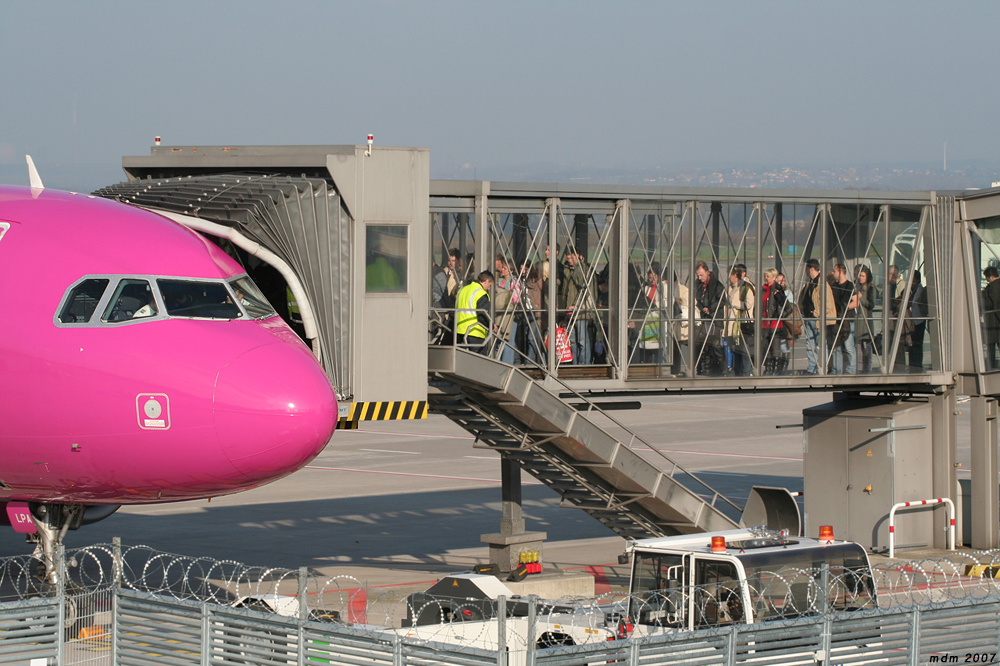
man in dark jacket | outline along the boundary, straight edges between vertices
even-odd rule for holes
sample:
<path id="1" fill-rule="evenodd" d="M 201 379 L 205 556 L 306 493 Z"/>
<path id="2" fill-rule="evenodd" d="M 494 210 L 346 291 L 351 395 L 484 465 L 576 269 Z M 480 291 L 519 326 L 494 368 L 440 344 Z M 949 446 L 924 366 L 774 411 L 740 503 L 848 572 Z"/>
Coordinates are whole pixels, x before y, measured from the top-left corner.
<path id="1" fill-rule="evenodd" d="M 984 340 L 987 349 L 986 368 L 992 370 L 998 369 L 997 348 L 1000 341 L 1000 271 L 995 267 L 991 266 L 984 269 L 984 276 L 987 280 L 987 284 L 983 291 L 983 317 L 985 333 Z"/>
<path id="2" fill-rule="evenodd" d="M 807 281 L 800 293 L 798 302 L 803 320 L 808 366 L 805 374 L 816 374 L 821 371 L 826 373 L 826 352 L 820 349 L 820 327 L 827 326 L 827 347 L 830 347 L 835 337 L 835 333 L 832 329 L 837 317 L 835 301 L 831 287 L 825 280 L 821 280 L 820 262 L 816 259 L 809 259 L 806 264 Z M 825 311 L 822 306 L 823 296 L 821 289 L 825 289 Z"/>
<path id="3" fill-rule="evenodd" d="M 716 376 L 721 376 L 726 368 L 721 339 L 725 315 L 723 304 L 725 290 L 721 282 L 713 275 L 704 261 L 699 261 L 696 265 L 695 306 L 699 311 L 702 323 L 706 330 L 706 339 L 704 349 L 702 353 L 703 365 L 707 373 Z"/>

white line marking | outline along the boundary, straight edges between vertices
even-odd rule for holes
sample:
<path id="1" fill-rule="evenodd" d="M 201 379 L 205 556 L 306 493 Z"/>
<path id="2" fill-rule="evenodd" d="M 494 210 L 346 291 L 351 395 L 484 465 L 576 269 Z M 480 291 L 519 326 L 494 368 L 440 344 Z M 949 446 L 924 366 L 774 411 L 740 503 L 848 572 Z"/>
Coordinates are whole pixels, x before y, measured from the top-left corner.
<path id="1" fill-rule="evenodd" d="M 656 449 L 657 451 L 665 453 L 678 453 L 713 456 L 728 457 L 736 457 L 798 461 L 803 461 L 803 458 L 799 457 L 771 456 L 751 454 L 717 452 L 705 451 L 679 450 L 675 449 Z M 633 450 L 641 453 L 642 448 L 636 447 Z"/>
<path id="2" fill-rule="evenodd" d="M 363 449 L 358 449 L 359 451 L 374 452 L 395 453 L 399 454 L 416 455 L 421 455 L 421 452 L 398 451 L 394 450 L 366 449 L 362 448 Z"/>
<path id="3" fill-rule="evenodd" d="M 497 457 L 475 456 L 464 456 L 462 457 L 472 459 L 489 460 L 497 460 Z"/>

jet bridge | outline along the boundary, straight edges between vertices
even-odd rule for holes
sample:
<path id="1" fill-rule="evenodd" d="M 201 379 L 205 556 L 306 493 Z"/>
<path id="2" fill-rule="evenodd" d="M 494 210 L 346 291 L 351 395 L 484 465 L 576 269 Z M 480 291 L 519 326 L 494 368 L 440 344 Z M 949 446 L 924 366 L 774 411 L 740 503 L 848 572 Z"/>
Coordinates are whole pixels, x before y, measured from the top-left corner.
<path id="1" fill-rule="evenodd" d="M 363 419 L 421 418 L 431 404 L 502 454 L 505 485 L 503 538 L 522 530 L 515 477 L 522 466 L 560 494 L 565 504 L 582 508 L 619 534 L 633 536 L 720 528 L 736 519 L 738 508 L 629 435 L 621 436 L 586 396 L 759 391 L 832 391 L 840 398 L 927 396 L 933 410 L 930 497 L 956 497 L 955 395 L 973 395 L 973 521 L 979 547 L 1000 545 L 996 442 L 1000 371 L 989 354 L 996 312 L 982 307 L 983 268 L 1000 265 L 1000 195 L 995 191 L 970 193 L 778 190 L 430 181 L 427 149 L 350 146 L 154 146 L 149 156 L 122 159 L 129 182 L 102 189 L 100 195 L 157 209 L 215 236 L 242 259 L 280 312 L 301 327 L 345 404 L 343 428 Z M 817 330 L 811 353 L 804 336 L 789 342 L 761 299 L 739 313 L 720 301 L 707 310 L 697 303 L 702 267 L 725 285 L 735 271 L 760 295 L 771 269 L 783 273 L 790 302 L 800 305 L 813 263 L 824 278 L 840 265 L 855 284 L 862 272 L 875 287 L 875 299 L 852 319 L 838 315 Z M 465 284 L 485 268 L 498 274 L 488 315 L 497 328 L 482 356 L 455 347 L 446 334 L 454 308 L 434 289 L 452 251 L 459 255 L 454 276 Z M 869 343 L 870 365 L 853 365 L 844 355 L 850 334 Z M 547 340 L 557 340 L 561 328 L 573 351 L 573 362 L 547 352 Z M 832 291 L 820 288 L 819 310 L 827 312 Z M 746 360 L 738 373 L 727 355 L 736 352 Z M 568 280 L 576 285 L 572 297 L 562 290 Z"/>
<path id="2" fill-rule="evenodd" d="M 325 368 L 342 406 L 339 427 L 356 427 L 357 421 L 426 417 L 426 303 L 428 299 L 428 267 L 424 261 L 428 224 L 429 157 L 427 149 L 360 146 L 252 147 L 154 146 L 149 157 L 125 157 L 122 162 L 130 181 L 98 190 L 98 195 L 153 209 L 216 239 L 242 261 L 276 309 L 306 339 Z"/>

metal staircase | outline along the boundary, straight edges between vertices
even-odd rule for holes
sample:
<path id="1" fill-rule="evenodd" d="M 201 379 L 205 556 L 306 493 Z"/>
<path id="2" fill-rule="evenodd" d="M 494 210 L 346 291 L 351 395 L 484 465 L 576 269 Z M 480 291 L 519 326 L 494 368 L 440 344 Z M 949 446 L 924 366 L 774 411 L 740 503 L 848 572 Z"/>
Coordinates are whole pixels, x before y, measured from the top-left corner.
<path id="1" fill-rule="evenodd" d="M 628 441 L 621 441 L 595 422 L 598 413 L 609 419 L 597 406 L 581 397 L 585 410 L 561 400 L 559 393 L 570 390 L 553 378 L 534 380 L 519 368 L 454 347 L 430 347 L 429 352 L 430 393 L 429 406 L 476 436 L 477 442 L 502 453 L 561 496 L 563 505 L 581 509 L 622 537 L 635 538 L 734 529 L 742 509 L 618 423 L 611 421 L 626 431 Z"/>

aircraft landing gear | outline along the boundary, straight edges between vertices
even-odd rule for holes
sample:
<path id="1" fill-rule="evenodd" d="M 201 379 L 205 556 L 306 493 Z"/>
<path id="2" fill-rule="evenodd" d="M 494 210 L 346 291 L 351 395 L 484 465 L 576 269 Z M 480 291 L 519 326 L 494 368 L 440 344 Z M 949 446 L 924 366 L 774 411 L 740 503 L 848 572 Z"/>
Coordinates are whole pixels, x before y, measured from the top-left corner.
<path id="1" fill-rule="evenodd" d="M 51 597 L 59 593 L 61 579 L 66 600 L 64 626 L 67 638 L 75 638 L 82 619 L 87 614 L 86 607 L 90 605 L 86 590 L 78 584 L 70 580 L 68 573 L 68 563 L 59 558 L 59 549 L 68 530 L 79 528 L 83 521 L 84 505 L 41 504 L 31 503 L 29 507 L 38 533 L 29 536 L 29 541 L 36 544 L 34 556 L 38 561 L 38 567 L 30 583 L 29 596 Z"/>
<path id="2" fill-rule="evenodd" d="M 57 562 L 58 550 L 68 530 L 78 528 L 82 523 L 84 509 L 83 505 L 37 504 L 31 503 L 29 507 L 38 533 L 28 540 L 36 543 L 34 555 L 41 565 L 40 577 L 43 583 L 54 586 L 58 585 L 58 576 L 64 572 L 58 571 Z"/>

